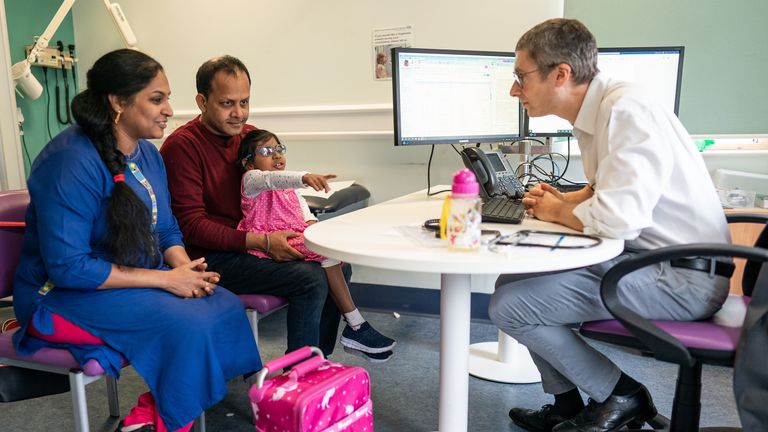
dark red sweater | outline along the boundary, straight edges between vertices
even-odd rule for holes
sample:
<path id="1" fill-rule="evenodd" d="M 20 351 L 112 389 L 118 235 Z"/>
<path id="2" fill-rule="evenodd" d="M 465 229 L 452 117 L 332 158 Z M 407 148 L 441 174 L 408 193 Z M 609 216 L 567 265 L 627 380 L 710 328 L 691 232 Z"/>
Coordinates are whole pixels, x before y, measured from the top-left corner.
<path id="1" fill-rule="evenodd" d="M 240 188 L 242 172 L 237 163 L 238 146 L 242 137 L 255 126 L 246 125 L 241 135 L 229 137 L 215 135 L 202 124 L 199 116 L 175 130 L 164 142 L 160 150 L 166 166 L 173 211 L 183 235 L 188 252 L 193 259 L 204 256 L 211 251 L 223 251 L 246 252 L 245 232 L 235 230 L 242 217 L 240 205 Z"/>

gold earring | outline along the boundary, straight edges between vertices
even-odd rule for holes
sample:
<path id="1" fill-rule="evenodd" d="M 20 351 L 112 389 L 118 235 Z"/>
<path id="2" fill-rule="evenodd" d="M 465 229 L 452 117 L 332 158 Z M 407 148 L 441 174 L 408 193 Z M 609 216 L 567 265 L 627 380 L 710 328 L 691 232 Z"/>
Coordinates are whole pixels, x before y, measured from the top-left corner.
<path id="1" fill-rule="evenodd" d="M 117 125 L 119 122 L 122 111 L 118 111 L 116 116 L 114 120 L 114 124 Z"/>

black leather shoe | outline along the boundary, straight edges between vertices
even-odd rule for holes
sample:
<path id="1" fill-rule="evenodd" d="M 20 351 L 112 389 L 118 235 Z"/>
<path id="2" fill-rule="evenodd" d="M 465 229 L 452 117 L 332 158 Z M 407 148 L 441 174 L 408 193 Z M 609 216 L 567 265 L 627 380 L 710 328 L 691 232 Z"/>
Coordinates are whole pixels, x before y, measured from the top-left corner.
<path id="1" fill-rule="evenodd" d="M 572 419 L 553 427 L 552 432 L 600 432 L 617 430 L 629 424 L 630 428 L 641 428 L 642 424 L 656 416 L 657 412 L 650 395 L 644 385 L 628 396 L 620 396 L 612 395 L 602 403 L 598 403 L 590 399 L 587 407 Z"/>
<path id="2" fill-rule="evenodd" d="M 550 432 L 554 426 L 569 419 L 565 418 L 558 413 L 554 411 L 554 406 L 549 403 L 538 410 L 534 410 L 521 408 L 512 408 L 509 412 L 509 416 L 515 424 L 529 431 L 536 432 Z"/>

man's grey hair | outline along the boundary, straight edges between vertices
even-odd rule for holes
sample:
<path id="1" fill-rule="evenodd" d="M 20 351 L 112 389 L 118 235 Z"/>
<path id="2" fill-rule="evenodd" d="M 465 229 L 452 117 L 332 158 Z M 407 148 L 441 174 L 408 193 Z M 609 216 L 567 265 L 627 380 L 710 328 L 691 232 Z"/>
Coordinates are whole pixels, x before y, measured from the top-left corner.
<path id="1" fill-rule="evenodd" d="M 572 71 L 571 76 L 575 84 L 582 84 L 589 83 L 598 72 L 597 63 L 597 45 L 594 37 L 584 24 L 577 20 L 571 19 L 558 18 L 545 21 L 528 30 L 517 42 L 516 51 L 525 50 L 532 60 L 537 66 L 543 79 L 556 66 L 563 63 L 568 64 Z"/>

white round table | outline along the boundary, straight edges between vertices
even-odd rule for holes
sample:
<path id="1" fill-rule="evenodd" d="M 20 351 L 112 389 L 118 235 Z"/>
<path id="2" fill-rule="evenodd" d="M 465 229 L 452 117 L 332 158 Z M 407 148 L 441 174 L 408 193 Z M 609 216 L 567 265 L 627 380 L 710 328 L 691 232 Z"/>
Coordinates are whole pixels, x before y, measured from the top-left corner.
<path id="1" fill-rule="evenodd" d="M 618 255 L 623 249 L 623 241 L 606 239 L 598 246 L 586 249 L 571 250 L 525 247 L 514 247 L 504 253 L 489 252 L 486 247 L 474 252 L 457 252 L 448 250 L 446 246 L 423 241 L 407 233 L 416 232 L 424 220 L 439 217 L 443 197 L 428 197 L 424 190 L 331 219 L 310 226 L 304 233 L 307 247 L 321 254 L 350 263 L 391 270 L 440 273 L 441 277 L 440 322 L 441 333 L 440 358 L 439 431 L 467 431 L 468 417 L 468 386 L 470 323 L 470 278 L 472 274 L 533 273 L 583 267 L 610 259 Z M 527 218 L 522 225 L 483 224 L 487 227 L 508 233 L 522 229 L 541 229 L 564 232 L 573 232 L 566 227 Z M 513 351 L 523 347 L 510 338 L 517 346 Z"/>

